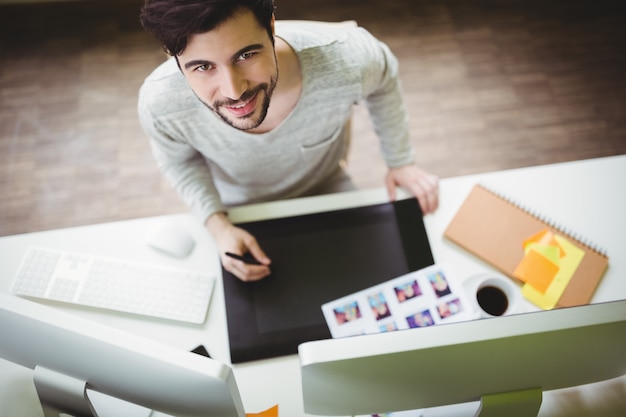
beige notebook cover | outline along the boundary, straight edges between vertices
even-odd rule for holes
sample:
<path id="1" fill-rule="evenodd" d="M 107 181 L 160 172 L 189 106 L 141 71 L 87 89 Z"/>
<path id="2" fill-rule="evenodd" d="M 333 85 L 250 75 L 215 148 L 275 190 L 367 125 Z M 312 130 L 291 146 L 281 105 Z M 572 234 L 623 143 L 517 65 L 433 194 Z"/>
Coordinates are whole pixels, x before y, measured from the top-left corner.
<path id="1" fill-rule="evenodd" d="M 579 241 L 559 228 L 539 218 L 499 195 L 480 185 L 476 185 L 472 190 L 444 232 L 444 236 L 490 264 L 512 279 L 516 279 L 513 273 L 524 256 L 523 242 L 531 236 L 544 230 L 550 230 L 567 238 L 576 246 L 583 250 L 585 254 L 560 298 L 556 307 L 566 307 L 587 304 L 591 298 L 608 265 L 608 257 L 603 253 Z"/>

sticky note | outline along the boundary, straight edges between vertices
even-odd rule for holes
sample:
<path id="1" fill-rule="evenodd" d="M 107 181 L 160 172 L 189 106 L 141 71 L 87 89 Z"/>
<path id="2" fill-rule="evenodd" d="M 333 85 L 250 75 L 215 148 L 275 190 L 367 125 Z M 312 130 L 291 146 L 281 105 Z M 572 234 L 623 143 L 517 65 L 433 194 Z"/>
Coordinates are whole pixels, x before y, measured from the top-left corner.
<path id="1" fill-rule="evenodd" d="M 543 309 L 551 309 L 555 307 L 570 281 L 584 256 L 585 252 L 565 238 L 546 229 L 526 239 L 523 243 L 525 253 L 524 257 L 514 272 L 514 276 L 525 283 L 522 289 L 522 293 L 527 299 Z"/>
<path id="2" fill-rule="evenodd" d="M 558 240 L 556 239 L 556 235 L 548 229 L 545 229 L 540 232 L 536 234 L 524 241 L 523 246 L 526 250 L 530 246 L 534 244 L 541 245 L 545 247 L 552 247 L 557 249 L 559 253 L 558 257 L 560 258 L 564 256 L 565 254 L 563 249 L 560 245 Z"/>
<path id="3" fill-rule="evenodd" d="M 522 289 L 522 294 L 530 301 L 539 307 L 547 310 L 555 307 L 569 283 L 580 263 L 585 255 L 584 251 L 563 237 L 556 235 L 555 238 L 564 251 L 565 255 L 559 262 L 559 270 L 550 284 L 543 294 L 530 285 L 525 284 Z"/>
<path id="4" fill-rule="evenodd" d="M 278 405 L 276 405 L 266 410 L 259 413 L 246 413 L 246 417 L 278 417 Z"/>
<path id="5" fill-rule="evenodd" d="M 541 293 L 545 292 L 559 270 L 559 266 L 535 248 L 530 248 L 514 272 L 514 276 L 534 288 Z"/>
<path id="6" fill-rule="evenodd" d="M 560 245 L 547 245 L 540 243 L 529 243 L 525 248 L 525 253 L 527 253 L 531 250 L 533 250 L 544 256 L 546 258 L 553 263 L 557 265 L 560 263 L 560 259 L 565 254 Z"/>

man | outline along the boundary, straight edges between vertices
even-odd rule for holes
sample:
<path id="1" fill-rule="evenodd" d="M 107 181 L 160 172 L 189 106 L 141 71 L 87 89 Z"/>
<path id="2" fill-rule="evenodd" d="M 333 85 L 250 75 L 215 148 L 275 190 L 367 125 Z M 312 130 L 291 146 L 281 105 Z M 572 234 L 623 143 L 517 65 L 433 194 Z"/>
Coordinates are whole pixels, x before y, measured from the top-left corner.
<path id="1" fill-rule="evenodd" d="M 364 99 L 370 112 L 389 170 L 385 182 L 391 200 L 395 199 L 395 188 L 400 185 L 416 195 L 425 214 L 432 212 L 438 205 L 437 178 L 414 165 L 397 73 L 397 61 L 387 47 L 361 28 L 333 29 L 303 22 L 275 29 L 273 0 L 147 0 L 141 15 L 142 26 L 158 38 L 167 52 L 174 57 L 157 68 L 146 80 L 140 91 L 138 108 L 141 123 L 150 140 L 159 167 L 195 214 L 200 217 L 216 241 L 224 267 L 244 281 L 258 280 L 270 274 L 270 260 L 254 237 L 228 220 L 227 206 L 355 189 L 341 165 L 347 147 L 349 131 L 346 126 L 355 103 Z M 241 255 L 250 253 L 261 265 L 254 265 L 226 256 L 226 251 Z"/>

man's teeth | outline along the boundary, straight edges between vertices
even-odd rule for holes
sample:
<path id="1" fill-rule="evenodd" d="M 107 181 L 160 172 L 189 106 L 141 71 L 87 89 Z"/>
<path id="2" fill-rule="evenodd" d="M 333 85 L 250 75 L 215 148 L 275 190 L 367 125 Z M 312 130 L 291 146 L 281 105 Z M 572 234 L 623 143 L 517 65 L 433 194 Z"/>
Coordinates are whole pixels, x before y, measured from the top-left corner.
<path id="1" fill-rule="evenodd" d="M 236 109 L 240 109 L 244 107 L 249 104 L 251 100 L 247 100 L 247 101 L 241 103 L 229 107 Z"/>

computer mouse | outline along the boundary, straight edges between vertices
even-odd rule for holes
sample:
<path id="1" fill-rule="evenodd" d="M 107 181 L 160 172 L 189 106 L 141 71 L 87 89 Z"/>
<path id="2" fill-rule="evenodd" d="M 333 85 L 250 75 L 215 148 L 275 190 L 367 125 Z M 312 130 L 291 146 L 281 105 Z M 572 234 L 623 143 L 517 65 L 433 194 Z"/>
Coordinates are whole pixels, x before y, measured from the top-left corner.
<path id="1" fill-rule="evenodd" d="M 157 227 L 147 236 L 147 244 L 151 247 L 169 255 L 174 257 L 183 258 L 189 255 L 195 246 L 195 242 L 192 236 L 185 230 L 170 224 L 165 224 Z"/>

